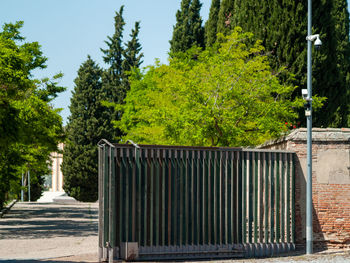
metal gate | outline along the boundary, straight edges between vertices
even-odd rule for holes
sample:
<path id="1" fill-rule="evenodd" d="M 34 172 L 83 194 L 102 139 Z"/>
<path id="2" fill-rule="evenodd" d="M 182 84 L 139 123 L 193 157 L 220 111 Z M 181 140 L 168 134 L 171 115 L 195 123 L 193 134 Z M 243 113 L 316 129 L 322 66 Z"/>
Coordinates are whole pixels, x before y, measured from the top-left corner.
<path id="1" fill-rule="evenodd" d="M 294 163 L 295 153 L 286 151 L 272 151 L 235 148 L 217 148 L 138 145 L 134 144 L 112 144 L 102 139 L 99 144 L 99 261 L 118 259 L 163 259 L 244 257 L 265 256 L 294 249 L 294 210 L 295 198 Z"/>

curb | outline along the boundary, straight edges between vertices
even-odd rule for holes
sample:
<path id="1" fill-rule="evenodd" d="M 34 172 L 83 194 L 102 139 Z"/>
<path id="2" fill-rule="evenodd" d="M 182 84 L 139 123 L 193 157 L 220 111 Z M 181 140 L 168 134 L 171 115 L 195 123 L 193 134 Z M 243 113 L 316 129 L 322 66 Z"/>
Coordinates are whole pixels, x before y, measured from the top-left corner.
<path id="1" fill-rule="evenodd" d="M 0 213 L 0 218 L 2 218 L 13 206 L 17 201 L 17 199 L 16 199 L 12 201 L 8 206 L 3 209 L 2 210 Z"/>

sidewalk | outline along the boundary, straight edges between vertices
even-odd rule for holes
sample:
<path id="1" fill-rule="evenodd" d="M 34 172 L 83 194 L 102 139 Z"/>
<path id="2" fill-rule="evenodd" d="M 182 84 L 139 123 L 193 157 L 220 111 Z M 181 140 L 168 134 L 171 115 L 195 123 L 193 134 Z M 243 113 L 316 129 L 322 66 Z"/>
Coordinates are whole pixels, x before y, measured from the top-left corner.
<path id="1" fill-rule="evenodd" d="M 0 219 L 0 262 L 47 262 L 53 259 L 60 258 L 65 262 L 64 257 L 75 257 L 78 261 L 74 262 L 97 262 L 98 233 L 98 203 L 82 203 L 78 202 L 74 204 L 36 203 L 31 203 L 16 203 L 9 212 Z"/>
<path id="2" fill-rule="evenodd" d="M 9 212 L 0 219 L 0 263 L 31 263 L 48 262 L 53 263 L 94 262 L 98 261 L 97 249 L 98 245 L 98 203 L 78 203 L 72 204 L 38 203 L 16 203 Z M 272 258 L 250 259 L 240 259 L 197 261 L 186 261 L 193 263 L 219 263 L 250 263 L 279 262 L 314 263 L 343 263 L 350 262 L 350 251 L 326 251 L 309 255 L 304 255 L 299 252 L 291 253 Z"/>

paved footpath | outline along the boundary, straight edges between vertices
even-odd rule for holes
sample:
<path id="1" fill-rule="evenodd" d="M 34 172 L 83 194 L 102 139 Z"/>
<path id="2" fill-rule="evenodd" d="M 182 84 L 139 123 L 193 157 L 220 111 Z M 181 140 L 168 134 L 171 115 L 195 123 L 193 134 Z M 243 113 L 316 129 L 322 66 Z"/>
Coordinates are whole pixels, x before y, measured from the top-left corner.
<path id="1" fill-rule="evenodd" d="M 98 234 L 98 203 L 92 203 L 57 204 L 53 203 L 33 203 L 16 203 L 9 212 L 0 219 L 0 262 L 87 262 L 97 262 Z"/>
<path id="2" fill-rule="evenodd" d="M 72 204 L 38 203 L 16 203 L 9 212 L 0 219 L 0 263 L 28 263 L 49 262 L 53 263 L 68 262 L 97 262 L 98 232 L 98 203 L 76 203 Z M 287 255 L 274 258 L 256 259 L 237 259 L 214 261 L 189 261 L 192 263 L 218 263 L 256 263 L 273 262 L 320 263 L 350 263 L 350 250 L 345 251 L 328 251 L 307 256 L 297 252 Z"/>

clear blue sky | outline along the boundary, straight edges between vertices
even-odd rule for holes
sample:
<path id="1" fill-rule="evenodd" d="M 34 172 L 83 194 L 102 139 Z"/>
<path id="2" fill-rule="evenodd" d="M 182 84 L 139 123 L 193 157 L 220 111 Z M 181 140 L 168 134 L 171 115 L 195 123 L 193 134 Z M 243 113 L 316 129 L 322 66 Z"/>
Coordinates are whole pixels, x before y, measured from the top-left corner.
<path id="1" fill-rule="evenodd" d="M 35 77 L 50 77 L 59 72 L 65 73 L 60 84 L 67 87 L 67 92 L 61 93 L 53 103 L 56 108 L 63 108 L 61 114 L 65 124 L 70 113 L 69 108 L 71 93 L 74 87 L 74 81 L 79 67 L 86 59 L 88 54 L 103 67 L 102 54 L 99 48 L 106 48 L 104 41 L 114 33 L 114 19 L 115 11 L 119 11 L 120 6 L 124 5 L 124 17 L 126 24 L 124 32 L 124 41 L 128 40 L 131 29 L 136 21 L 141 21 L 141 27 L 139 36 L 144 56 L 144 62 L 142 66 L 153 64 L 155 58 L 159 58 L 161 62 L 166 63 L 173 26 L 176 22 L 175 15 L 180 6 L 181 0 L 7 0 L 3 0 L 0 9 L 0 25 L 21 20 L 25 23 L 21 34 L 26 37 L 26 41 L 37 41 L 41 44 L 44 55 L 48 58 L 47 69 L 35 72 Z M 202 17 L 205 22 L 208 16 L 211 0 L 202 0 L 203 5 L 201 12 Z"/>
<path id="2" fill-rule="evenodd" d="M 136 21 L 141 21 L 141 25 L 139 37 L 144 57 L 142 66 L 153 64 L 155 58 L 159 58 L 161 62 L 166 63 L 173 26 L 176 21 L 175 15 L 180 6 L 180 0 L 62 0 L 10 0 L 1 2 L 0 13 L 0 24 L 22 20 L 24 24 L 22 35 L 26 37 L 26 41 L 38 41 L 42 47 L 43 53 L 48 58 L 46 70 L 34 71 L 36 77 L 52 77 L 55 73 L 62 72 L 64 76 L 60 84 L 67 87 L 67 92 L 61 93 L 53 103 L 56 108 L 64 108 L 61 113 L 65 124 L 70 113 L 69 109 L 71 93 L 79 66 L 86 60 L 88 53 L 100 66 L 104 66 L 100 49 L 106 47 L 104 41 L 114 33 L 114 21 L 115 11 L 119 11 L 120 6 L 124 4 L 124 18 L 126 23 L 124 31 L 124 41 L 127 41 Z M 211 0 L 202 0 L 203 5 L 201 10 L 202 18 L 207 21 Z"/>

